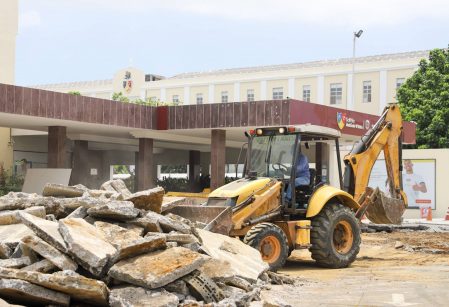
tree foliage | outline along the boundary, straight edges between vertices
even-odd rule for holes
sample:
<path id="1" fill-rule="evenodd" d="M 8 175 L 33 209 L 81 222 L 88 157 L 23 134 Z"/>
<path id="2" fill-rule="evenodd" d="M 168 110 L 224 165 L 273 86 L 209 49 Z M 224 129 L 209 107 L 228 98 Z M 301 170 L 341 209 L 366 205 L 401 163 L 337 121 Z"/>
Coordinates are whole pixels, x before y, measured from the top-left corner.
<path id="1" fill-rule="evenodd" d="M 180 104 L 181 103 L 175 103 L 165 102 L 158 100 L 153 100 L 150 98 L 145 99 L 147 100 L 140 99 L 142 98 L 131 99 L 126 96 L 121 92 L 114 92 L 112 96 L 112 100 L 127 103 L 132 103 L 140 105 L 153 106 L 172 106 Z"/>
<path id="2" fill-rule="evenodd" d="M 78 91 L 69 91 L 66 93 L 78 96 L 81 96 L 81 93 Z"/>
<path id="3" fill-rule="evenodd" d="M 419 68 L 398 90 L 397 97 L 401 107 L 401 111 L 404 119 L 408 121 L 413 121 L 417 123 L 416 140 L 415 148 L 449 148 L 449 50 L 445 49 L 435 49 L 430 52 L 429 59 L 423 59 L 419 64 Z"/>

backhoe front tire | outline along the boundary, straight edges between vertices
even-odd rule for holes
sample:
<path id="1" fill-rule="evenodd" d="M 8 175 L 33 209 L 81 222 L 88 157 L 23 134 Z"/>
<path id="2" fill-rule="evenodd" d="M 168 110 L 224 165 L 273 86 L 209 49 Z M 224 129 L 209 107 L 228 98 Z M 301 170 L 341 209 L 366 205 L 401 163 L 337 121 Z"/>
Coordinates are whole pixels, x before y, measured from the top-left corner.
<path id="1" fill-rule="evenodd" d="M 357 220 L 354 214 L 349 208 L 337 203 L 331 203 L 325 205 L 321 212 L 312 219 L 311 240 L 312 245 L 310 249 L 311 255 L 318 265 L 329 268 L 343 268 L 349 266 L 355 260 L 358 253 L 359 253 L 361 240 L 360 235 L 360 228 Z"/>
<path id="2" fill-rule="evenodd" d="M 258 250 L 261 254 L 263 260 L 268 263 L 271 271 L 275 271 L 284 265 L 289 254 L 289 249 L 287 237 L 281 228 L 274 224 L 264 222 L 266 223 L 260 223 L 254 226 L 248 231 L 243 240 L 243 242 Z"/>

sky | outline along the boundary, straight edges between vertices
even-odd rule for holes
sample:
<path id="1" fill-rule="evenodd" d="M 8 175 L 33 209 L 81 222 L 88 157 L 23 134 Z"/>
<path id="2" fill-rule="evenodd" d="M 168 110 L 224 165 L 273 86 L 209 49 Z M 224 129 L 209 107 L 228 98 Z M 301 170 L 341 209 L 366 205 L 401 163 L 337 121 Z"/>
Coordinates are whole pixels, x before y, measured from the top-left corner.
<path id="1" fill-rule="evenodd" d="M 27 85 L 105 79 L 110 79 L 117 70 L 131 65 L 146 72 L 168 77 L 179 73 L 239 67 L 307 62 L 308 61 L 352 57 L 353 32 L 363 28 L 364 34 L 356 41 L 356 55 L 362 56 L 448 47 L 449 41 L 449 0 L 414 1 L 410 0 L 315 0 L 311 1 L 297 0 L 78 0 L 19 0 L 19 25 L 16 54 L 16 85 Z"/>

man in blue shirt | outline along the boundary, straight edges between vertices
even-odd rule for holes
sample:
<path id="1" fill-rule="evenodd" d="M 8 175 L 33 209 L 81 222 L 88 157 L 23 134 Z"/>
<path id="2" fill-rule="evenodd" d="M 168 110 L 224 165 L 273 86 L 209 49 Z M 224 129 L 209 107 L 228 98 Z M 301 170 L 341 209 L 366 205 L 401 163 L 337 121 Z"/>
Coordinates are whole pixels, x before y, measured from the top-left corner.
<path id="1" fill-rule="evenodd" d="M 310 177 L 309 166 L 307 156 L 301 153 L 300 152 L 297 158 L 296 169 L 295 175 L 296 173 L 295 186 L 296 187 L 303 185 L 309 185 L 310 183 Z M 286 192 L 286 198 L 290 201 L 292 198 L 291 185 L 289 185 Z"/>

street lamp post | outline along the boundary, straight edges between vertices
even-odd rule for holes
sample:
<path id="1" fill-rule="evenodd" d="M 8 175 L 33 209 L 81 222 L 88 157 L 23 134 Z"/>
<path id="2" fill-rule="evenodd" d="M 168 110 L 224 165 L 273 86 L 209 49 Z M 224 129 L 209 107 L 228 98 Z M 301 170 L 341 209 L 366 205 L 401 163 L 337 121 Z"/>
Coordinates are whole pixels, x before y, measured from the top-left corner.
<path id="1" fill-rule="evenodd" d="M 363 35 L 363 30 L 359 30 L 359 31 L 353 33 L 353 49 L 352 68 L 352 91 L 351 95 L 352 99 L 352 106 L 350 107 L 353 107 L 355 102 L 354 101 L 354 87 L 355 69 L 355 65 L 356 47 L 356 39 L 361 37 L 362 33 Z"/>

